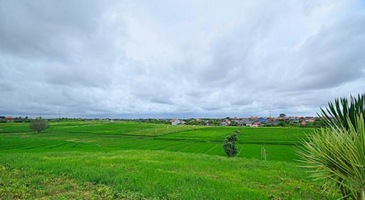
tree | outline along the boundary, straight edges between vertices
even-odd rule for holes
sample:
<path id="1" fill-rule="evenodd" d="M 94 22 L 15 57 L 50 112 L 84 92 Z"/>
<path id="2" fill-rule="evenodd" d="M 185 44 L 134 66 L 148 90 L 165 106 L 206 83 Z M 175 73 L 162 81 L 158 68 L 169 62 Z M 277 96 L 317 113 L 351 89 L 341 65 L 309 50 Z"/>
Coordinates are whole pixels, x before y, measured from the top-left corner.
<path id="1" fill-rule="evenodd" d="M 220 122 L 218 119 L 212 119 L 211 122 L 213 126 L 219 126 Z"/>
<path id="2" fill-rule="evenodd" d="M 239 123 L 236 121 L 234 120 L 233 119 L 229 125 L 230 126 L 239 126 Z"/>
<path id="3" fill-rule="evenodd" d="M 279 117 L 284 118 L 286 117 L 286 114 L 282 113 L 279 115 Z"/>
<path id="4" fill-rule="evenodd" d="M 193 119 L 192 119 L 188 121 L 188 125 L 199 125 L 199 122 L 197 120 Z"/>
<path id="5" fill-rule="evenodd" d="M 49 128 L 49 126 L 48 121 L 41 119 L 42 118 L 38 118 L 36 119 L 31 121 L 30 126 L 31 129 L 35 131 L 37 131 L 37 133 L 39 133 L 44 130 L 48 128 Z"/>
<path id="6" fill-rule="evenodd" d="M 365 125 L 365 112 L 364 107 L 365 99 L 363 94 L 357 98 L 351 97 L 350 101 L 344 98 L 335 100 L 335 103 L 329 103 L 329 108 L 325 109 L 321 109 L 322 113 L 318 115 L 328 127 L 320 130 L 309 136 L 307 140 L 302 142 L 303 146 L 299 153 L 306 168 L 309 169 L 314 179 L 322 181 L 324 189 L 339 189 L 344 199 L 352 198 L 353 199 L 365 200 Z"/>
<path id="7" fill-rule="evenodd" d="M 279 120 L 278 126 L 284 127 L 288 125 L 288 123 L 284 120 Z"/>
<path id="8" fill-rule="evenodd" d="M 233 157 L 237 155 L 238 151 L 238 149 L 235 144 L 238 139 L 238 134 L 241 133 L 237 130 L 231 135 L 226 137 L 223 147 L 228 157 Z"/>

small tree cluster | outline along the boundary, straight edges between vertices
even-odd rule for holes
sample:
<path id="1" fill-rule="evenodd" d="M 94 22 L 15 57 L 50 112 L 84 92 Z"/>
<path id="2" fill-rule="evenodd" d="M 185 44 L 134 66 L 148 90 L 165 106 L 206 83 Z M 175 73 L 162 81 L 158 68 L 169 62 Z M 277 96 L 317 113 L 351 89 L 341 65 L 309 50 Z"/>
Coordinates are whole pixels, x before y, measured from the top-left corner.
<path id="1" fill-rule="evenodd" d="M 48 121 L 44 120 L 40 118 L 38 118 L 36 119 L 31 121 L 30 126 L 31 129 L 35 131 L 37 131 L 37 133 L 39 133 L 44 130 L 48 128 L 49 128 L 49 124 Z"/>
<path id="2" fill-rule="evenodd" d="M 237 155 L 238 151 L 238 149 L 235 144 L 238 139 L 238 135 L 239 131 L 237 130 L 231 135 L 226 137 L 223 147 L 228 157 L 233 157 Z"/>

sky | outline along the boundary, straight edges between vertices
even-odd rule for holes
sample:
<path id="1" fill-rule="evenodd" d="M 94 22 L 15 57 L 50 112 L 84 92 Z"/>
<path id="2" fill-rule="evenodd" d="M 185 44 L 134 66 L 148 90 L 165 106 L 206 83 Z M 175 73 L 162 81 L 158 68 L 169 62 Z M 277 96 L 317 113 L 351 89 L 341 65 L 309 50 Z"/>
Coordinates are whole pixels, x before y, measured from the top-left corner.
<path id="1" fill-rule="evenodd" d="M 155 118 L 226 117 L 277 116 L 281 113 L 294 116 L 313 116 L 335 98 L 365 93 L 365 2 L 360 0 L 294 0 L 290 1 L 242 0 L 219 1 L 215 0 L 104 0 L 59 0 L 0 0 L 0 115 L 7 116 L 94 117 L 129 118 Z"/>

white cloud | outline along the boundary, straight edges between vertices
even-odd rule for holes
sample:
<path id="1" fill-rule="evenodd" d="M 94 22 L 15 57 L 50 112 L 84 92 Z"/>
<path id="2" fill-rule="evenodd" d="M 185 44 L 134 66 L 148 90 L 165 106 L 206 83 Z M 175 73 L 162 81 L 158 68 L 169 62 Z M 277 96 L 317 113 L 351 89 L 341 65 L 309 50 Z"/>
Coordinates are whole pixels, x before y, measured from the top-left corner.
<path id="1" fill-rule="evenodd" d="M 364 92 L 365 80 L 365 60 L 361 53 L 365 51 L 365 6 L 359 1 L 278 1 L 269 3 L 265 1 L 176 1 L 172 2 L 136 1 L 89 1 L 87 5 L 82 1 L 64 1 L 60 2 L 46 1 L 2 1 L 0 11 L 0 90 L 3 97 L 0 101 L 0 114 L 47 114 L 77 116 L 132 114 L 140 115 L 147 114 L 158 116 L 235 116 L 268 115 L 271 109 L 274 115 L 283 112 L 298 115 L 314 115 L 319 108 L 335 98 Z"/>

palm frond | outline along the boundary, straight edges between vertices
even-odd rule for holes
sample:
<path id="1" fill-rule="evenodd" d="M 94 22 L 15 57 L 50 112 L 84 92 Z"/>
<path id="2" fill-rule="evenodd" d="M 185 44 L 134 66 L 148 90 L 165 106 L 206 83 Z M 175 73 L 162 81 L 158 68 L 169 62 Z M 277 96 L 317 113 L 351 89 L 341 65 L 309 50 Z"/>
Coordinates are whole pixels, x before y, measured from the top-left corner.
<path id="1" fill-rule="evenodd" d="M 346 98 L 339 98 L 334 100 L 336 101 L 328 103 L 328 108 L 322 109 L 324 108 L 320 108 L 321 112 L 317 114 L 322 121 L 328 126 L 331 127 L 335 126 L 336 127 L 342 127 L 348 130 L 350 126 L 350 124 L 356 124 L 357 116 L 365 114 L 365 94 L 360 95 L 360 94 L 356 97 L 352 96 L 351 95 L 350 100 Z M 350 119 L 348 122 L 348 118 Z"/>
<path id="2" fill-rule="evenodd" d="M 365 189 L 365 129 L 364 116 L 362 114 L 356 117 L 356 124 L 352 123 L 348 116 L 347 119 L 349 126 L 348 130 L 337 126 L 330 126 L 329 128 L 323 129 L 312 135 L 303 143 L 303 147 L 298 152 L 302 159 L 303 167 L 307 169 L 311 173 L 311 177 L 315 180 L 323 181 L 323 187 L 328 190 L 336 188 L 344 188 L 351 193 L 351 196 L 357 199 L 361 199 L 361 194 Z"/>

